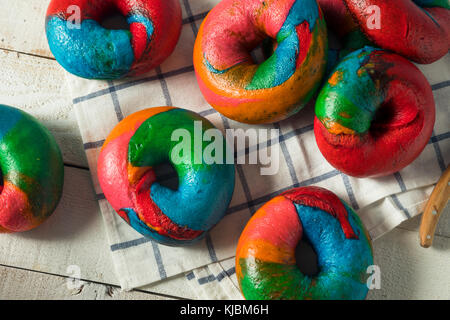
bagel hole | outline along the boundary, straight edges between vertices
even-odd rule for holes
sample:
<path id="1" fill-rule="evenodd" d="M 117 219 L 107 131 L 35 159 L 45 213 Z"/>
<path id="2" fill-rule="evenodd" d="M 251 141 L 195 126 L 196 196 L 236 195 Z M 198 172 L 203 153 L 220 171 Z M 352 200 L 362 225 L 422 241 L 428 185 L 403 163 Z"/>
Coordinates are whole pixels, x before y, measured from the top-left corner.
<path id="1" fill-rule="evenodd" d="M 318 258 L 316 253 L 309 241 L 305 239 L 300 240 L 295 249 L 295 256 L 296 264 L 300 271 L 305 275 L 312 277 L 316 276 L 319 272 L 318 262 Z"/>
<path id="2" fill-rule="evenodd" d="M 373 119 L 372 124 L 375 127 L 381 127 L 388 126 L 396 117 L 396 113 L 395 109 L 391 107 L 388 103 L 385 103 L 380 106 L 376 111 Z"/>
<path id="3" fill-rule="evenodd" d="M 129 30 L 129 25 L 127 21 L 127 18 L 116 9 L 113 9 L 102 18 L 101 23 L 100 23 L 103 28 L 111 30 Z"/>
<path id="4" fill-rule="evenodd" d="M 390 87 L 390 91 L 394 92 L 395 96 L 389 98 L 377 108 L 371 124 L 371 127 L 379 133 L 385 132 L 387 128 L 398 127 L 407 125 L 415 121 L 419 113 L 419 107 L 420 103 L 416 96 L 416 92 L 413 90 L 407 87 L 402 83 L 398 82 L 394 82 Z"/>
<path id="5" fill-rule="evenodd" d="M 261 64 L 264 62 L 273 54 L 274 50 L 274 41 L 272 38 L 268 37 L 264 39 L 257 45 L 257 46 L 251 49 L 249 53 L 252 58 L 254 63 L 257 64 Z"/>
<path id="6" fill-rule="evenodd" d="M 153 168 L 156 176 L 156 180 L 160 185 L 165 187 L 174 191 L 178 190 L 179 186 L 179 180 L 178 175 L 175 169 L 171 163 L 163 163 Z"/>

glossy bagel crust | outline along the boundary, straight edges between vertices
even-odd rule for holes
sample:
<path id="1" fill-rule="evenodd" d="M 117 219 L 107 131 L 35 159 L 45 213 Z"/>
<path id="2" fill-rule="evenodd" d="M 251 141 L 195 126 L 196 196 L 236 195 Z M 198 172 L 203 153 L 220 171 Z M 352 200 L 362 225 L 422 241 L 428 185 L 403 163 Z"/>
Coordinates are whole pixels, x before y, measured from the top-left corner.
<path id="1" fill-rule="evenodd" d="M 397 53 L 418 63 L 428 64 L 438 60 L 446 54 L 450 48 L 450 2 L 445 0 L 319 0 L 320 4 L 330 25 L 342 35 L 354 31 L 354 26 L 350 20 L 352 15 L 353 20 L 370 40 L 377 46 Z M 373 6 L 378 6 L 380 14 L 380 28 L 374 28 L 371 22 L 374 16 Z"/>
<path id="2" fill-rule="evenodd" d="M 136 76 L 144 73 L 158 66 L 173 52 L 180 35 L 182 22 L 180 5 L 178 0 L 52 0 L 48 8 L 46 17 L 46 34 L 51 51 L 59 63 L 68 71 L 80 77 L 92 79 L 115 79 L 128 76 Z M 109 30 L 101 26 L 102 19 L 106 17 L 116 10 L 125 17 L 129 25 L 129 30 Z M 76 12 L 74 8 L 79 8 L 81 23 L 78 28 L 73 24 Z"/>
<path id="3" fill-rule="evenodd" d="M 236 271 L 241 290 L 246 299 L 253 300 L 293 299 L 297 300 L 312 299 L 364 299 L 369 291 L 366 282 L 368 266 L 373 265 L 373 257 L 370 239 L 359 218 L 351 208 L 330 191 L 316 187 L 303 187 L 289 190 L 274 198 L 261 207 L 249 221 L 239 240 L 236 255 Z M 301 239 L 309 241 L 318 256 L 319 273 L 313 277 L 302 274 L 296 264 L 295 250 Z"/>
<path id="4" fill-rule="evenodd" d="M 215 128 L 208 120 L 191 111 L 170 107 L 156 107 L 137 112 L 127 117 L 115 127 L 103 145 L 98 162 L 98 177 L 105 196 L 113 208 L 126 222 L 143 235 L 166 245 L 180 245 L 189 244 L 202 238 L 206 232 L 219 222 L 224 215 L 233 194 L 235 178 L 234 164 L 226 164 L 225 159 L 220 163 L 206 164 L 209 162 L 194 160 L 203 154 L 208 143 L 204 142 L 200 149 L 195 148 L 199 141 L 194 139 L 199 133 L 203 136 L 206 130 Z M 178 175 L 179 185 L 177 191 L 158 184 L 153 167 L 164 163 L 171 163 Z M 181 164 L 173 160 L 172 155 L 178 142 L 171 139 L 174 131 L 180 129 L 190 134 L 191 151 Z M 224 148 L 223 156 L 226 156 L 226 144 L 221 133 L 218 141 L 222 141 Z M 202 125 L 202 130 L 197 129 L 195 122 Z"/>
<path id="5" fill-rule="evenodd" d="M 337 66 L 319 94 L 316 104 L 316 115 L 314 125 L 314 130 L 317 144 L 324 157 L 337 169 L 349 175 L 357 177 L 372 177 L 388 175 L 400 170 L 417 158 L 426 146 L 431 136 L 435 120 L 435 105 L 431 87 L 425 77 L 415 65 L 399 55 L 370 47 L 366 47 L 348 55 Z"/>
<path id="6" fill-rule="evenodd" d="M 225 116 L 237 121 L 247 123 L 269 123 L 284 119 L 297 112 L 310 100 L 320 84 L 321 79 L 325 71 L 327 46 L 326 26 L 321 12 L 315 0 L 244 0 L 240 1 L 222 0 L 205 18 L 199 30 L 194 49 L 194 66 L 200 89 L 208 103 Z M 249 53 L 266 38 L 274 39 L 274 53 L 265 61 L 259 65 L 255 64 Z"/>
<path id="7" fill-rule="evenodd" d="M 0 105 L 0 233 L 10 233 L 28 231 L 40 225 L 53 213 L 62 195 L 64 175 L 64 167 L 60 150 L 53 137 L 48 130 L 30 115 L 18 109 L 7 106 Z"/>

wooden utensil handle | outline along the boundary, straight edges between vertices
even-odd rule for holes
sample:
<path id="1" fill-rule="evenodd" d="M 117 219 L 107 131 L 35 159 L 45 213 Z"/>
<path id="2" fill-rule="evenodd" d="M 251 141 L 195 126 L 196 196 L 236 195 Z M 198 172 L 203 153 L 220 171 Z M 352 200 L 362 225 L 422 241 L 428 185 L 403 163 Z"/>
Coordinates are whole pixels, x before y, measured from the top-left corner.
<path id="1" fill-rule="evenodd" d="M 419 232 L 420 238 L 420 245 L 425 248 L 431 247 L 433 241 L 436 228 L 441 214 L 445 207 L 450 196 L 450 188 L 449 184 L 450 178 L 450 165 L 443 174 L 436 185 L 427 203 L 423 214 Z"/>

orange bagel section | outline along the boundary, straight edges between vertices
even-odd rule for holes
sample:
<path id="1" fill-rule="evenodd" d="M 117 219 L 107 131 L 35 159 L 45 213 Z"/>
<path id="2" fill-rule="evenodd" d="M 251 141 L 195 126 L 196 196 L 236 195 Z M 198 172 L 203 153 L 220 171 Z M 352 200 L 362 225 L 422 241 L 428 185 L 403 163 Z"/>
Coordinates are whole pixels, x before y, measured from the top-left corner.
<path id="1" fill-rule="evenodd" d="M 124 119 L 126 121 L 121 121 L 111 132 L 105 141 L 102 147 L 102 150 L 112 141 L 119 137 L 123 134 L 127 132 L 133 132 L 147 119 L 155 115 L 175 108 L 168 106 L 161 106 L 159 107 L 155 107 L 142 110 L 134 113 L 130 115 Z"/>
<path id="2" fill-rule="evenodd" d="M 292 76 L 282 84 L 270 88 L 251 90 L 246 89 L 245 86 L 254 75 L 258 65 L 245 62 L 235 66 L 224 74 L 213 73 L 206 64 L 202 47 L 202 40 L 204 36 L 204 25 L 211 13 L 207 16 L 200 27 L 194 48 L 194 66 L 200 90 L 209 104 L 226 117 L 239 122 L 252 124 L 273 123 L 287 118 L 301 110 L 313 96 L 319 85 L 325 71 L 327 47 L 327 35 L 326 26 L 320 11 L 320 17 L 317 21 L 311 34 L 310 46 L 303 61 L 297 68 Z"/>

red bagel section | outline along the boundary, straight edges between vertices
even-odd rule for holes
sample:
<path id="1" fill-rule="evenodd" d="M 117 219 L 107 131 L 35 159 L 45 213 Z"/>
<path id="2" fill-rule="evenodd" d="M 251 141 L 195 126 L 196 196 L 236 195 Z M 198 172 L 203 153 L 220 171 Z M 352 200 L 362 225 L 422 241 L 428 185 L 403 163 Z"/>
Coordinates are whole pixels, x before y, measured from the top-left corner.
<path id="1" fill-rule="evenodd" d="M 154 0 L 150 1 L 142 0 L 130 0 L 126 1 L 122 0 L 115 0 L 118 5 L 122 4 L 124 6 L 123 10 L 134 8 L 142 4 L 144 12 L 148 12 L 154 25 L 154 30 L 150 46 L 144 50 L 140 49 L 142 53 L 142 57 L 138 61 L 138 57 L 135 57 L 136 61 L 132 68 L 134 71 L 134 75 L 139 75 L 161 64 L 174 50 L 178 41 L 181 31 L 181 27 L 182 21 L 180 4 L 178 0 Z M 133 27 L 133 25 L 143 26 L 136 24 L 131 24 L 130 31 L 136 35 L 133 43 L 134 47 L 138 42 L 139 37 L 146 37 L 145 33 L 139 32 L 139 27 Z"/>
<path id="2" fill-rule="evenodd" d="M 349 12 L 344 0 L 317 0 L 324 14 L 326 23 L 338 36 L 343 37 L 349 33 L 359 28 L 357 24 Z"/>
<path id="3" fill-rule="evenodd" d="M 369 38 L 380 47 L 393 51 L 416 62 L 425 64 L 434 62 L 444 56 L 448 51 L 450 47 L 450 10 L 436 7 L 423 9 L 415 4 L 410 0 L 345 0 L 346 5 L 352 14 L 356 19 L 360 27 Z M 373 16 L 373 12 L 369 7 L 377 5 L 380 9 L 380 14 L 381 28 L 377 29 L 373 28 L 369 20 Z"/>
<path id="4" fill-rule="evenodd" d="M 358 238 L 349 222 L 347 209 L 345 207 L 338 197 L 333 193 L 325 189 L 317 187 L 310 187 L 306 188 L 298 188 L 287 191 L 281 195 L 297 204 L 300 204 L 305 206 L 317 208 L 329 213 L 338 220 L 347 239 L 358 239 Z"/>
<path id="5" fill-rule="evenodd" d="M 435 120 L 435 103 L 431 87 L 423 74 L 412 63 L 398 55 L 386 52 L 379 55 L 373 55 L 369 64 L 377 66 L 382 70 L 375 78 L 377 82 L 382 84 L 381 89 L 385 97 L 382 105 L 378 107 L 377 113 L 368 132 L 363 134 L 337 134 L 328 130 L 316 116 L 314 122 L 314 129 L 317 145 L 329 163 L 339 170 L 351 176 L 363 178 L 385 176 L 401 170 L 415 160 L 421 153 L 426 146 L 431 136 Z"/>

